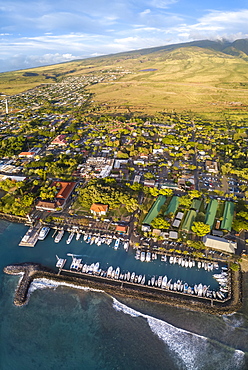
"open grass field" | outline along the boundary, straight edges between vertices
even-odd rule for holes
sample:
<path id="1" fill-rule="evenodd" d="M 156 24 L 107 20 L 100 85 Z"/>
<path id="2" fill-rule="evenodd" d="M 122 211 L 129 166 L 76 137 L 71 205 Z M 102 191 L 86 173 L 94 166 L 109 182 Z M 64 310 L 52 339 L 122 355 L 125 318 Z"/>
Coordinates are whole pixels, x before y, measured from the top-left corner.
<path id="1" fill-rule="evenodd" d="M 32 88 L 39 84 L 59 82 L 66 76 L 79 76 L 83 74 L 101 73 L 105 71 L 118 70 L 126 73 L 115 80 L 91 85 L 89 90 L 95 94 L 94 101 L 100 104 L 105 103 L 103 110 L 110 112 L 125 112 L 130 111 L 152 113 L 159 111 L 189 111 L 205 113 L 227 111 L 246 111 L 248 103 L 248 58 L 244 57 L 228 55 L 221 52 L 193 46 L 168 50 L 161 50 L 145 54 L 137 52 L 118 54 L 110 56 L 75 61 L 56 65 L 0 74 L 0 93 L 12 95 Z"/>

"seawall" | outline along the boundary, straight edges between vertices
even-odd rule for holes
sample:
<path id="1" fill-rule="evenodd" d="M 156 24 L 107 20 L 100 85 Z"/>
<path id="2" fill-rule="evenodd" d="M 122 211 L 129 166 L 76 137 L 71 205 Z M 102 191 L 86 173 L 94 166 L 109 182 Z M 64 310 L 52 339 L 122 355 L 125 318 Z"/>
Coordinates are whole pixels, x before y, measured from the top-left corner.
<path id="1" fill-rule="evenodd" d="M 242 275 L 238 272 L 232 272 L 232 294 L 230 299 L 226 302 L 206 300 L 202 297 L 187 295 L 182 296 L 176 292 L 169 291 L 118 280 L 107 279 L 99 276 L 84 274 L 79 277 L 75 274 L 65 270 L 62 270 L 60 275 L 49 269 L 39 264 L 31 263 L 7 265 L 4 269 L 5 274 L 18 275 L 23 275 L 16 290 L 13 303 L 17 306 L 21 306 L 26 304 L 28 300 L 28 292 L 30 285 L 34 279 L 46 278 L 61 283 L 68 283 L 72 285 L 92 288 L 92 289 L 103 290 L 111 296 L 126 297 L 145 300 L 162 304 L 165 304 L 219 315 L 232 313 L 238 310 L 241 306 L 242 300 L 241 287 Z"/>

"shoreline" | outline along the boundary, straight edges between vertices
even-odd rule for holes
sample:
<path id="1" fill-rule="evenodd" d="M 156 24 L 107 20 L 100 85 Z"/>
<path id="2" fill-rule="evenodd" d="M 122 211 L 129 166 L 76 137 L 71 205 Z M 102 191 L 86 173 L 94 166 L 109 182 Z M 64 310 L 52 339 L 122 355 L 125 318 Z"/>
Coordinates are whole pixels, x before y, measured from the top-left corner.
<path id="1" fill-rule="evenodd" d="M 210 313 L 216 315 L 230 314 L 237 311 L 242 306 L 242 276 L 240 272 L 232 272 L 231 282 L 232 288 L 232 294 L 230 299 L 225 302 L 218 301 L 211 305 L 211 301 L 207 301 L 202 297 L 182 296 L 176 292 L 172 292 L 151 287 L 142 286 L 137 284 L 122 282 L 115 280 L 106 279 L 98 276 L 90 275 L 74 276 L 70 271 L 64 270 L 59 275 L 50 269 L 37 263 L 28 262 L 26 263 L 9 265 L 4 268 L 5 273 L 11 275 L 22 275 L 15 292 L 14 303 L 17 306 L 22 306 L 28 303 L 28 294 L 31 283 L 36 279 L 47 279 L 61 283 L 69 284 L 74 288 L 81 286 L 87 288 L 104 291 L 107 294 L 120 297 L 140 299 L 152 302 L 189 309 L 202 312 Z"/>

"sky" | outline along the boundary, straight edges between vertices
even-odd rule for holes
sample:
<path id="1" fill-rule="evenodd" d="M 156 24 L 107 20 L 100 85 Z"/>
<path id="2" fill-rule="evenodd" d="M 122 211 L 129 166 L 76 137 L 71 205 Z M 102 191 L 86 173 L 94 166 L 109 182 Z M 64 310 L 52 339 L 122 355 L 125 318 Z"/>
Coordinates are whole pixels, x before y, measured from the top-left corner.
<path id="1" fill-rule="evenodd" d="M 176 43 L 207 39 L 214 40 L 227 39 L 231 41 L 242 38 L 248 38 L 248 0 L 116 0 L 0 0 L 0 72 L 29 68 L 96 56 Z"/>

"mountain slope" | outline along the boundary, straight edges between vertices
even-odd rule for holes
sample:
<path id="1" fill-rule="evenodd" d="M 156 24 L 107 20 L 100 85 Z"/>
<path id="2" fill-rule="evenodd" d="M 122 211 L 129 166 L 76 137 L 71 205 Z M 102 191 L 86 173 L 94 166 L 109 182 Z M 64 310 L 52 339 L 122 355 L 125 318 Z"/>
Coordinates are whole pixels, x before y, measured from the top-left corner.
<path id="1" fill-rule="evenodd" d="M 170 45 L 134 51 L 63 63 L 56 65 L 0 74 L 0 92 L 7 94 L 12 94 L 32 88 L 42 83 L 50 83 L 59 82 L 69 76 L 93 75 L 100 73 L 104 75 L 111 74 L 111 71 L 123 71 L 116 80 L 102 82 L 90 86 L 90 90 L 95 94 L 95 102 L 105 103 L 109 110 L 116 110 L 120 105 L 124 109 L 152 110 L 170 109 L 202 111 L 206 110 L 240 109 L 248 104 L 248 40 L 237 40 L 232 43 L 227 41 L 219 42 L 204 40 L 184 44 Z"/>

